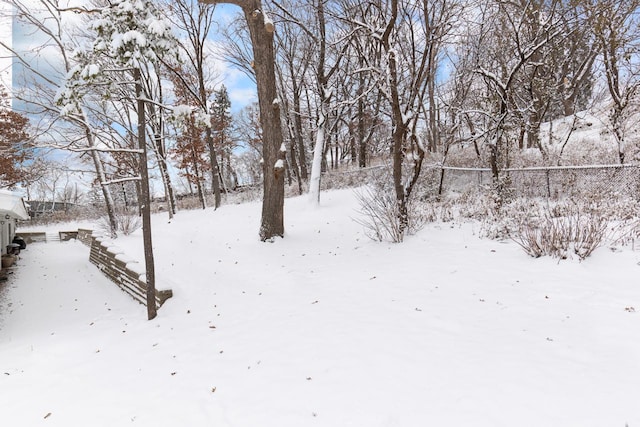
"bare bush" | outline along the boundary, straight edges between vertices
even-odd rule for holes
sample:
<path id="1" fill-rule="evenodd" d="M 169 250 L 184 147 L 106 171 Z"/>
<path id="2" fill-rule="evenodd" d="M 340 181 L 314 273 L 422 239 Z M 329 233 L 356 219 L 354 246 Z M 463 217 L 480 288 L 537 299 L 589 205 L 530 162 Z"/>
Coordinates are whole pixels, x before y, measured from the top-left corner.
<path id="1" fill-rule="evenodd" d="M 594 250 L 601 246 L 605 242 L 608 232 L 609 220 L 596 211 L 584 212 L 576 205 L 566 204 L 548 208 L 543 216 L 531 219 L 522 223 L 511 238 L 533 257 L 550 256 L 561 259 L 567 259 L 573 252 L 581 261 L 592 254 Z"/>
<path id="2" fill-rule="evenodd" d="M 393 190 L 387 180 L 378 179 L 374 184 L 355 191 L 356 197 L 360 205 L 360 217 L 354 220 L 364 227 L 365 233 L 371 240 L 382 241 L 390 241 L 396 243 L 402 242 L 404 238 L 400 222 L 399 207 Z M 428 208 L 425 203 L 410 199 L 407 205 L 408 223 L 406 231 L 409 235 L 414 234 L 425 226 L 426 222 L 435 220 L 436 214 L 433 208 Z"/>
<path id="3" fill-rule="evenodd" d="M 117 232 L 126 235 L 130 235 L 142 227 L 142 221 L 139 215 L 126 212 L 120 212 L 115 215 L 116 219 L 116 228 Z M 107 235 L 111 233 L 111 229 L 108 217 L 103 215 L 97 223 L 98 229 Z"/>
<path id="4" fill-rule="evenodd" d="M 102 212 L 90 206 L 89 207 L 75 206 L 67 210 L 47 212 L 34 217 L 30 218 L 29 223 L 30 226 L 45 226 L 53 224 L 66 223 L 81 220 L 92 220 L 98 218 Z"/>
<path id="5" fill-rule="evenodd" d="M 356 222 L 363 226 L 365 234 L 372 240 L 381 241 L 389 240 L 396 243 L 403 241 L 403 236 L 400 228 L 399 213 L 397 203 L 393 194 L 388 192 L 381 192 L 366 186 L 363 190 L 356 191 L 356 197 L 360 206 L 360 210 L 361 218 L 357 218 Z"/>
<path id="6" fill-rule="evenodd" d="M 120 214 L 116 216 L 118 224 L 118 228 L 120 232 L 125 235 L 129 235 L 142 227 L 142 221 L 140 216 L 127 213 L 125 214 Z"/>

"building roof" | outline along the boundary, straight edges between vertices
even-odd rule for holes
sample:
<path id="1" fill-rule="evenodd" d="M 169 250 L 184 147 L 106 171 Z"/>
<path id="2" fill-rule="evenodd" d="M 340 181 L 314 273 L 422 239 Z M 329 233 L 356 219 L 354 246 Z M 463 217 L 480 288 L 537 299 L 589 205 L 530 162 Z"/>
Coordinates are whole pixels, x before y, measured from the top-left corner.
<path id="1" fill-rule="evenodd" d="M 10 217 L 24 220 L 29 219 L 29 216 L 23 198 L 12 192 L 5 190 L 0 190 L 0 218 L 4 218 L 8 214 Z"/>

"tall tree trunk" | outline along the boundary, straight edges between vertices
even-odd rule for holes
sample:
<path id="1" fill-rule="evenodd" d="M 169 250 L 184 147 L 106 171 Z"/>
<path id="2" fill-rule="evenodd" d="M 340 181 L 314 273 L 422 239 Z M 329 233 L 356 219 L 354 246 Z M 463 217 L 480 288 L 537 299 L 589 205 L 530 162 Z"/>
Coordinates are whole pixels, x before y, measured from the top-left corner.
<path id="1" fill-rule="evenodd" d="M 309 183 L 309 196 L 311 201 L 317 204 L 320 204 L 320 189 L 321 181 L 322 163 L 324 156 L 324 148 L 326 121 L 325 111 L 323 107 L 324 102 L 321 102 L 316 133 L 316 140 L 314 148 L 314 152 L 311 171 L 311 175 Z"/>
<path id="2" fill-rule="evenodd" d="M 145 276 L 147 288 L 146 300 L 148 320 L 155 318 L 157 313 L 155 294 L 155 274 L 151 227 L 149 180 L 148 174 L 146 138 L 145 129 L 145 103 L 142 92 L 141 75 L 140 70 L 136 68 L 134 71 L 137 105 L 137 134 L 139 148 L 141 152 L 139 165 L 141 180 L 141 199 L 139 202 L 141 206 L 143 229 L 143 235 L 145 266 Z"/>
<path id="3" fill-rule="evenodd" d="M 260 0 L 237 0 L 233 1 L 214 1 L 214 3 L 229 3 L 238 5 L 242 8 L 251 36 L 260 113 L 260 120 L 263 131 L 263 172 L 264 186 L 261 225 L 258 235 L 263 242 L 278 236 L 284 237 L 284 163 L 281 158 L 286 151 L 281 149 L 283 145 L 283 138 L 281 126 L 280 107 L 277 94 L 275 70 L 275 57 L 273 36 L 274 26 L 270 18 L 266 17 Z"/>
<path id="4" fill-rule="evenodd" d="M 220 179 L 219 164 L 218 162 L 212 134 L 210 127 L 207 127 L 205 131 L 205 139 L 209 150 L 211 169 L 211 179 L 212 191 L 214 195 L 214 208 L 216 209 L 220 206 L 221 202 L 220 187 Z"/>
<path id="5" fill-rule="evenodd" d="M 610 121 L 614 136 L 614 138 L 616 141 L 618 149 L 618 159 L 620 164 L 624 164 L 625 160 L 625 140 L 623 128 L 623 109 L 617 106 L 619 105 L 614 105 L 612 113 L 610 115 Z"/>
<path id="6" fill-rule="evenodd" d="M 306 156 L 306 150 L 304 144 L 304 139 L 302 133 L 302 124 L 301 109 L 300 94 L 297 82 L 294 79 L 293 84 L 293 93 L 294 115 L 293 119 L 295 134 L 294 141 L 292 141 L 292 145 L 297 143 L 297 152 L 299 160 L 300 176 L 302 180 L 307 181 L 308 179 L 307 161 Z"/>
<path id="7" fill-rule="evenodd" d="M 357 92 L 358 101 L 357 114 L 357 129 L 358 160 L 358 164 L 361 169 L 367 166 L 367 156 L 365 130 L 365 102 L 364 98 L 365 88 L 365 80 L 364 73 L 360 73 Z M 360 58 L 360 64 L 361 68 L 364 64 L 364 59 Z"/>
<path id="8" fill-rule="evenodd" d="M 392 49 L 389 41 L 390 35 L 395 26 L 398 15 L 398 0 L 391 0 L 391 16 L 388 23 L 382 38 L 382 42 L 387 55 L 387 63 L 389 76 L 388 80 L 390 96 L 392 128 L 392 143 L 391 150 L 393 167 L 392 174 L 398 211 L 399 229 L 399 236 L 403 236 L 408 224 L 408 215 L 407 200 L 405 190 L 403 183 L 403 146 L 408 130 L 405 121 L 400 98 L 399 87 L 399 81 L 397 65 L 396 52 Z"/>
<path id="9" fill-rule="evenodd" d="M 325 73 L 326 41 L 326 32 L 324 14 L 324 5 L 323 0 L 318 0 L 317 5 L 318 22 L 321 35 L 318 40 L 319 44 L 317 71 L 317 84 L 320 107 L 319 105 L 316 135 L 312 165 L 311 176 L 309 184 L 309 192 L 310 200 L 316 204 L 320 204 L 320 192 L 322 167 L 325 160 L 325 144 L 329 111 L 328 80 Z"/>
<path id="10" fill-rule="evenodd" d="M 203 177 L 199 167 L 198 166 L 198 162 L 196 150 L 192 147 L 191 154 L 193 167 L 194 169 L 194 173 L 196 180 L 196 184 L 198 196 L 202 209 L 206 209 L 206 202 L 205 193 L 203 187 Z"/>

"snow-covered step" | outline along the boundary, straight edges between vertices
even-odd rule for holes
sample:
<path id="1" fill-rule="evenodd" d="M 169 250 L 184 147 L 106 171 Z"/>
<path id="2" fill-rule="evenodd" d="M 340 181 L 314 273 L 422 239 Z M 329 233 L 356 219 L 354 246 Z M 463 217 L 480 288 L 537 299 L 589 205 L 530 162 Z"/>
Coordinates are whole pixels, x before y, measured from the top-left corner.
<path id="1" fill-rule="evenodd" d="M 46 242 L 61 242 L 60 235 L 58 232 L 47 232 L 46 235 Z"/>

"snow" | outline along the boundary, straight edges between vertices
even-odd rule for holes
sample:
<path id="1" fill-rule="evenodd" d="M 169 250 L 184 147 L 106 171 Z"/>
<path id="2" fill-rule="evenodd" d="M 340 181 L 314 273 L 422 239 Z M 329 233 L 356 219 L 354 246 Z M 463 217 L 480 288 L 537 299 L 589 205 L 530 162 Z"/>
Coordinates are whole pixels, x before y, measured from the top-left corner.
<path id="1" fill-rule="evenodd" d="M 303 197 L 286 200 L 286 238 L 263 244 L 258 238 L 260 204 L 228 205 L 217 210 L 181 211 L 170 222 L 165 214 L 153 216 L 156 273 L 160 288 L 172 288 L 174 293 L 153 321 L 146 321 L 146 310 L 110 282 L 88 260 L 88 248 L 76 241 L 35 243 L 22 252 L 14 273 L 0 291 L 0 426 L 260 426 L 264 427 L 337 426 L 609 426 L 640 425 L 638 403 L 640 378 L 640 320 L 639 253 L 627 248 L 600 248 L 586 261 L 529 258 L 515 243 L 479 239 L 475 223 L 434 223 L 401 244 L 376 243 L 367 239 L 353 217 L 358 209 L 352 190 L 324 192 L 321 207 L 312 209 Z M 143 261 L 141 231 L 115 241 L 128 257 Z"/>
<path id="2" fill-rule="evenodd" d="M 80 77 L 86 80 L 89 79 L 94 78 L 100 74 L 101 70 L 100 71 L 100 66 L 96 64 L 89 64 L 84 67 Z"/>
<path id="3" fill-rule="evenodd" d="M 263 15 L 265 28 L 269 33 L 272 33 L 274 30 L 274 23 L 272 19 L 268 14 L 263 11 Z"/>
<path id="4" fill-rule="evenodd" d="M 194 107 L 185 104 L 176 105 L 171 108 L 172 114 L 172 118 L 177 121 L 186 121 L 190 117 L 194 110 Z"/>
<path id="5" fill-rule="evenodd" d="M 148 28 L 148 31 L 158 37 L 163 37 L 167 34 L 170 34 L 170 24 L 167 20 L 151 18 L 147 19 L 145 23 Z"/>
<path id="6" fill-rule="evenodd" d="M 27 207 L 25 206 L 25 202 L 22 197 L 17 194 L 7 190 L 0 189 L 0 214 L 3 218 L 6 214 L 13 218 L 24 219 L 28 219 Z"/>
<path id="7" fill-rule="evenodd" d="M 111 48 L 115 51 L 122 49 L 127 45 L 133 42 L 137 47 L 138 49 L 147 45 L 147 39 L 145 35 L 138 31 L 134 30 L 131 30 L 121 34 L 119 33 L 114 33 L 112 36 Z"/>

